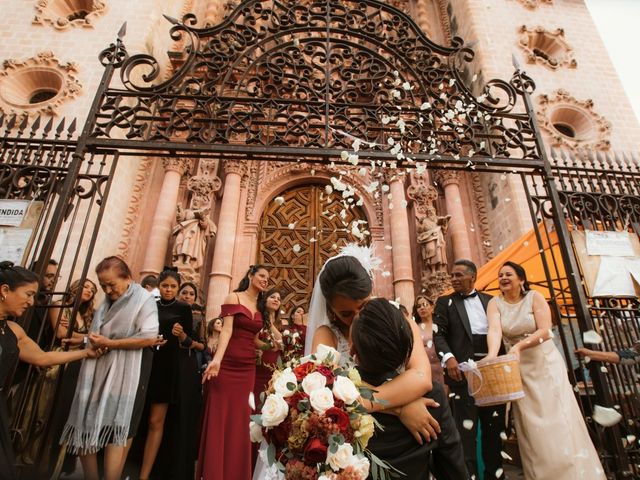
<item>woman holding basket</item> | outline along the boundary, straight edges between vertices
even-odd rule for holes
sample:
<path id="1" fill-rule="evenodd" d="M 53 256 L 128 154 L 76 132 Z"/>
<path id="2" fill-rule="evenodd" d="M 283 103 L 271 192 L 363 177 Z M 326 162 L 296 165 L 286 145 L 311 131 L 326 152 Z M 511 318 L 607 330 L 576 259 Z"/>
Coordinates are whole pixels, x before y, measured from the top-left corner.
<path id="1" fill-rule="evenodd" d="M 598 480 L 606 478 L 597 453 L 592 443 L 566 373 L 566 366 L 560 353 L 552 342 L 546 341 L 551 338 L 551 313 L 544 297 L 539 293 L 530 289 L 524 269 L 516 263 L 506 262 L 499 271 L 499 284 L 501 295 L 492 299 L 488 305 L 487 314 L 489 324 L 488 343 L 489 353 L 487 359 L 497 356 L 502 337 L 511 354 L 519 356 L 523 388 L 525 397 L 513 403 L 514 419 L 525 479 L 575 480 L 580 479 Z"/>

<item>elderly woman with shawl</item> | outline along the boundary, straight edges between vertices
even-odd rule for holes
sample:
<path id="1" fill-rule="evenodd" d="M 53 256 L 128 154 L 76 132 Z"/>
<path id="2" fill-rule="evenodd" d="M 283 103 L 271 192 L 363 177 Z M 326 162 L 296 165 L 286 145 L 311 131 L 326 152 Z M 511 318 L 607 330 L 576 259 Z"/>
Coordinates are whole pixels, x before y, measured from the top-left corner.
<path id="1" fill-rule="evenodd" d="M 94 347 L 108 349 L 108 353 L 96 360 L 88 360 L 82 365 L 72 407 L 61 440 L 71 452 L 79 454 L 86 480 L 99 480 L 96 453 L 104 447 L 104 480 L 120 480 L 131 439 L 135 436 L 141 418 L 151 367 L 152 353 L 149 347 L 163 342 L 158 336 L 158 315 L 155 299 L 147 290 L 132 281 L 130 269 L 124 261 L 116 257 L 107 257 L 97 265 L 96 270 L 100 286 L 106 295 L 106 299 L 96 312 L 90 331 L 89 338 Z"/>

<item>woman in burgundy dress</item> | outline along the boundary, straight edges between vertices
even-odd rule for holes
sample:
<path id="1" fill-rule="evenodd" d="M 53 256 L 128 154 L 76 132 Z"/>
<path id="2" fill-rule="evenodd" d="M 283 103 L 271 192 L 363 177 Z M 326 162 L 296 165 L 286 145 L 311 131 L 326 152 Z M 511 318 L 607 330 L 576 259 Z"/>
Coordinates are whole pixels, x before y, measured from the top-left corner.
<path id="1" fill-rule="evenodd" d="M 293 335 L 298 334 L 298 336 L 294 339 L 285 343 L 285 356 L 289 359 L 297 358 L 303 355 L 306 338 L 307 328 L 307 318 L 305 314 L 306 313 L 304 307 L 300 306 L 295 306 L 291 311 L 290 315 L 289 328 Z"/>
<path id="2" fill-rule="evenodd" d="M 434 304 L 429 298 L 423 295 L 418 295 L 415 299 L 413 310 L 413 318 L 420 328 L 421 337 L 430 362 L 432 375 L 432 380 L 440 383 L 444 386 L 444 374 L 440 360 L 436 352 L 433 340 L 434 326 L 432 315 L 433 317 Z"/>
<path id="3" fill-rule="evenodd" d="M 196 478 L 206 480 L 250 480 L 252 476 L 249 426 L 251 411 L 249 404 L 249 396 L 254 386 L 255 376 L 255 338 L 263 325 L 262 316 L 257 307 L 259 296 L 267 289 L 269 274 L 265 266 L 252 265 L 234 293 L 229 294 L 221 308 L 221 315 L 225 320 L 214 357 L 203 374 L 206 396 L 203 420 L 203 425 Z"/>
<path id="4" fill-rule="evenodd" d="M 264 324 L 257 336 L 255 342 L 257 349 L 256 373 L 253 390 L 255 403 L 259 409 L 263 401 L 262 393 L 266 390 L 274 370 L 277 366 L 278 360 L 281 356 L 282 346 L 282 336 L 281 331 L 283 328 L 280 318 L 281 295 L 274 287 L 264 294 L 258 304 L 259 310 L 262 315 Z M 258 453 L 259 443 L 252 443 L 252 470 L 254 469 Z"/>
<path id="5" fill-rule="evenodd" d="M 265 391 L 274 370 L 281 355 L 282 343 L 282 324 L 280 320 L 280 313 L 281 299 L 280 294 L 275 288 L 271 288 L 263 297 L 258 306 L 263 318 L 264 324 L 255 341 L 258 351 L 258 359 L 256 367 L 256 375 L 253 391 L 255 395 L 256 402 L 261 401 L 260 397 L 261 393 Z"/>

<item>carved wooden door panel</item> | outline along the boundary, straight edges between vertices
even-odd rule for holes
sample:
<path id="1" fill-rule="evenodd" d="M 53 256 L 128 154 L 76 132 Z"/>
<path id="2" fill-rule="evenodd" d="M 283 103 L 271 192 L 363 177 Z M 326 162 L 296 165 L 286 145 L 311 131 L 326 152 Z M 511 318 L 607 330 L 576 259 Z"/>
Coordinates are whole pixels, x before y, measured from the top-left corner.
<path id="1" fill-rule="evenodd" d="M 351 228 L 354 222 L 367 221 L 362 209 L 355 207 L 344 211 L 340 202 L 330 202 L 324 191 L 324 185 L 309 185 L 290 189 L 279 195 L 285 199 L 283 203 L 272 201 L 267 207 L 262 216 L 259 238 L 258 262 L 269 266 L 272 281 L 280 292 L 283 300 L 282 307 L 288 315 L 290 309 L 295 305 L 302 305 L 307 311 L 316 276 L 327 258 L 334 255 L 341 246 L 356 240 L 351 233 Z"/>

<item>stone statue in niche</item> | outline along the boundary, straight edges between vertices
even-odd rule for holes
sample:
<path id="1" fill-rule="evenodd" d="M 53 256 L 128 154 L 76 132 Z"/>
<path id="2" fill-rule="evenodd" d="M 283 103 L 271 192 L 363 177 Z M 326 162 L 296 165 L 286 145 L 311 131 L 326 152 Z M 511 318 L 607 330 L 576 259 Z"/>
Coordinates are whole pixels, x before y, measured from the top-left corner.
<path id="1" fill-rule="evenodd" d="M 417 241 L 420 245 L 423 268 L 423 275 L 434 276 L 439 272 L 446 272 L 448 267 L 447 261 L 445 237 L 451 216 L 438 216 L 432 206 L 429 206 L 425 209 L 427 214 L 420 219 L 417 228 Z"/>
<path id="2" fill-rule="evenodd" d="M 174 228 L 172 234 L 176 237 L 174 243 L 173 252 L 173 264 L 178 267 L 181 272 L 191 270 L 195 272 L 202 266 L 205 257 L 207 244 L 210 237 L 214 237 L 217 231 L 216 226 L 209 216 L 210 208 L 192 208 L 183 209 L 182 205 L 178 203 L 176 217 L 177 224 Z"/>

